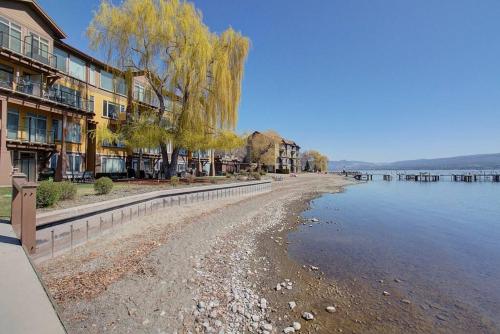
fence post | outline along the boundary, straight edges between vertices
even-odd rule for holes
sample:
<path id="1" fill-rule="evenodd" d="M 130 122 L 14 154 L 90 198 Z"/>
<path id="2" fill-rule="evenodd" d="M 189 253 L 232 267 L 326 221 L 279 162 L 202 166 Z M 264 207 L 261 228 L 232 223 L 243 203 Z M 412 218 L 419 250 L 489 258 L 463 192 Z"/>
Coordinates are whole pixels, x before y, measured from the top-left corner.
<path id="1" fill-rule="evenodd" d="M 12 177 L 12 194 L 11 217 L 11 223 L 15 232 L 20 236 L 21 242 L 22 245 L 29 254 L 35 253 L 36 249 L 36 190 L 37 186 L 36 183 L 28 182 L 25 174 L 19 173 L 14 173 Z"/>

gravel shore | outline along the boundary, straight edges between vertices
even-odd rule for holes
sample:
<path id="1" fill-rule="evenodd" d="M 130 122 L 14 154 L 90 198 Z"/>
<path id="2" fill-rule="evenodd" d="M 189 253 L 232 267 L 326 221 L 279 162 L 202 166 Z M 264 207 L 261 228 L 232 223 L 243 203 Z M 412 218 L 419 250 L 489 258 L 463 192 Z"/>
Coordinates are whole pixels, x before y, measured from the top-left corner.
<path id="1" fill-rule="evenodd" d="M 126 225 L 116 234 L 101 237 L 65 255 L 41 264 L 38 269 L 56 304 L 56 308 L 69 333 L 245 333 L 274 333 L 294 330 L 293 322 L 302 323 L 306 321 L 299 316 L 283 328 L 283 318 L 275 314 L 278 307 L 271 302 L 278 283 L 283 283 L 283 291 L 292 291 L 295 283 L 289 279 L 274 277 L 270 274 L 276 269 L 270 267 L 271 254 L 264 254 L 256 247 L 259 238 L 268 238 L 271 231 L 284 231 L 290 215 L 296 215 L 314 195 L 323 192 L 336 192 L 351 182 L 338 176 L 322 175 L 301 175 L 297 178 L 287 177 L 284 182 L 274 183 L 272 192 L 252 197 L 234 198 L 208 203 L 187 205 L 157 213 Z M 283 240 L 277 239 L 272 242 L 283 246 Z"/>

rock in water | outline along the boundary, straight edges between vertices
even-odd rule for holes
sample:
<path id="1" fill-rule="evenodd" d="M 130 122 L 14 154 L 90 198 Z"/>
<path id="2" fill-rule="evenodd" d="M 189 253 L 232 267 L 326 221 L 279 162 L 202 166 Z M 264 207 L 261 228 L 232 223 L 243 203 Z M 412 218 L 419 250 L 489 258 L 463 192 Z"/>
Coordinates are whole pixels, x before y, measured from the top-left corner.
<path id="1" fill-rule="evenodd" d="M 314 318 L 313 314 L 308 312 L 304 312 L 302 316 L 304 319 L 310 321 L 308 320 L 313 320 Z"/>
<path id="2" fill-rule="evenodd" d="M 389 292 L 385 291 L 383 291 L 383 295 L 385 296 L 389 296 L 391 294 Z"/>
<path id="3" fill-rule="evenodd" d="M 298 322 L 293 322 L 293 328 L 297 331 L 301 329 L 301 324 Z"/>
<path id="4" fill-rule="evenodd" d="M 288 303 L 289 307 L 289 308 L 293 310 L 296 306 L 296 303 L 293 301 L 292 301 Z"/>

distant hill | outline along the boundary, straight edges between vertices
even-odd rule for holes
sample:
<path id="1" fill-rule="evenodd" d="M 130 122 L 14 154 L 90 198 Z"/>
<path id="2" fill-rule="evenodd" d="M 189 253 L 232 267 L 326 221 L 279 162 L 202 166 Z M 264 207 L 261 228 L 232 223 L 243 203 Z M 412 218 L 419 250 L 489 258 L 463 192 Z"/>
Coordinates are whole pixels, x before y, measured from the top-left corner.
<path id="1" fill-rule="evenodd" d="M 462 156 L 443 158 L 410 160 L 387 163 L 374 163 L 358 161 L 349 161 L 345 160 L 335 161 L 329 161 L 329 170 L 368 170 L 381 169 L 400 170 L 404 169 L 411 170 L 441 170 L 474 169 L 481 170 L 500 169 L 500 153 L 495 154 L 486 154 Z"/>

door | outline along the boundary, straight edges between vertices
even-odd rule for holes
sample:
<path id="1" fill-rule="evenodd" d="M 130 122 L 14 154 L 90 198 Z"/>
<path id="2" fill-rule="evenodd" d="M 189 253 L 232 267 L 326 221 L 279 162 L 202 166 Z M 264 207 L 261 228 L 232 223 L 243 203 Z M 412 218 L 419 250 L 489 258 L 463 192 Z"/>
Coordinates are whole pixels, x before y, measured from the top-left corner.
<path id="1" fill-rule="evenodd" d="M 26 118 L 26 126 L 28 134 L 28 141 L 30 142 L 47 143 L 47 121 L 45 117 L 40 116 L 28 115 Z"/>
<path id="2" fill-rule="evenodd" d="M 20 152 L 20 156 L 19 163 L 21 173 L 23 173 L 27 176 L 29 181 L 34 182 L 36 182 L 37 179 L 36 174 L 36 153 L 32 152 Z"/>

